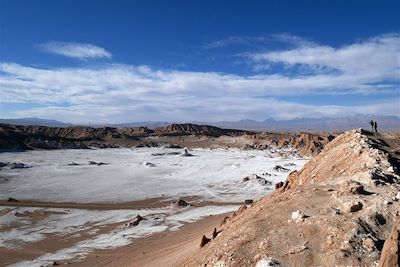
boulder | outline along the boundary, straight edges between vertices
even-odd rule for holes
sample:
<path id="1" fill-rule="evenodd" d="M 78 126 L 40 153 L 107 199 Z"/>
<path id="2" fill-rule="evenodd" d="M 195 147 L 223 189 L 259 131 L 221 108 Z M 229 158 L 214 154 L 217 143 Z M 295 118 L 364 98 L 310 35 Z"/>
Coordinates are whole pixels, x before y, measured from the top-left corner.
<path id="1" fill-rule="evenodd" d="M 273 168 L 274 171 L 282 172 L 286 172 L 290 171 L 289 169 L 285 168 L 280 165 L 275 165 Z"/>
<path id="2" fill-rule="evenodd" d="M 141 164 L 141 165 L 145 167 L 156 167 L 156 165 L 150 162 L 146 162 L 146 161 Z"/>
<path id="3" fill-rule="evenodd" d="M 183 154 L 180 155 L 183 156 L 188 157 L 193 156 L 193 155 L 189 153 L 187 148 L 184 148 L 184 150 Z"/>
<path id="4" fill-rule="evenodd" d="M 225 216 L 221 222 L 220 226 L 221 224 L 221 226 L 229 221 L 230 217 L 229 216 Z"/>
<path id="5" fill-rule="evenodd" d="M 348 201 L 350 202 L 345 202 L 343 205 L 343 211 L 347 213 L 352 212 L 356 212 L 362 209 L 363 208 L 363 204 L 361 202 L 357 201 Z"/>
<path id="6" fill-rule="evenodd" d="M 180 207 L 186 207 L 190 205 L 190 204 L 185 201 L 186 200 L 180 199 L 179 200 L 175 202 L 175 206 Z"/>
<path id="7" fill-rule="evenodd" d="M 18 200 L 12 197 L 9 197 L 7 201 L 10 202 L 18 202 Z"/>
<path id="8" fill-rule="evenodd" d="M 257 179 L 257 181 L 260 185 L 265 186 L 265 185 L 269 185 L 273 184 L 269 181 L 265 179 L 260 177 L 260 178 Z"/>
<path id="9" fill-rule="evenodd" d="M 238 213 L 242 213 L 243 211 L 247 209 L 247 206 L 245 205 L 241 205 L 239 209 L 238 208 Z"/>
<path id="10" fill-rule="evenodd" d="M 301 222 L 306 218 L 305 214 L 300 211 L 301 210 L 297 210 L 293 212 L 292 212 L 291 216 L 291 220 L 297 223 L 300 222 Z"/>
<path id="11" fill-rule="evenodd" d="M 272 259 L 273 258 L 264 258 L 266 259 L 262 259 L 256 263 L 255 267 L 264 267 L 269 266 L 273 267 L 276 266 L 280 266 L 280 265 L 277 261 Z"/>
<path id="12" fill-rule="evenodd" d="M 258 182 L 260 185 L 264 186 L 268 185 L 272 185 L 272 182 L 265 179 L 266 178 L 261 177 L 256 174 L 252 174 L 254 175 L 244 177 L 243 179 L 242 177 L 242 182 L 246 182 L 246 183 L 254 180 Z"/>
<path id="13" fill-rule="evenodd" d="M 284 183 L 282 181 L 275 184 L 275 190 L 280 188 L 283 187 Z"/>
<path id="14" fill-rule="evenodd" d="M 242 181 L 242 182 L 246 182 L 251 180 L 251 177 L 249 176 L 247 176 L 243 178 Z"/>
<path id="15" fill-rule="evenodd" d="M 217 230 L 215 227 L 212 234 L 212 239 L 215 239 L 221 231 L 217 231 Z"/>
<path id="16" fill-rule="evenodd" d="M 5 167 L 9 165 L 9 162 L 0 162 L 0 168 Z"/>
<path id="17" fill-rule="evenodd" d="M 201 248 L 205 246 L 205 245 L 211 241 L 212 240 L 208 238 L 204 235 L 203 235 L 201 240 L 200 247 Z"/>
<path id="18" fill-rule="evenodd" d="M 134 221 L 127 223 L 126 226 L 135 226 L 139 225 L 139 223 L 143 220 L 145 220 L 145 218 L 141 217 L 143 216 L 137 215 Z"/>
<path id="19" fill-rule="evenodd" d="M 30 168 L 30 166 L 23 163 L 19 163 L 13 162 L 14 163 L 9 163 L 8 166 L 10 169 L 17 169 Z"/>
<path id="20" fill-rule="evenodd" d="M 93 161 L 89 161 L 89 165 L 96 165 L 100 166 L 102 165 L 106 165 L 109 163 L 99 162 Z"/>
<path id="21" fill-rule="evenodd" d="M 360 183 L 352 180 L 346 180 L 345 182 L 341 184 L 337 194 L 340 195 L 351 195 L 362 194 L 366 194 L 368 193 L 364 190 L 364 186 Z"/>
<path id="22" fill-rule="evenodd" d="M 167 144 L 163 146 L 166 148 L 177 149 L 181 149 L 182 147 L 178 144 Z"/>

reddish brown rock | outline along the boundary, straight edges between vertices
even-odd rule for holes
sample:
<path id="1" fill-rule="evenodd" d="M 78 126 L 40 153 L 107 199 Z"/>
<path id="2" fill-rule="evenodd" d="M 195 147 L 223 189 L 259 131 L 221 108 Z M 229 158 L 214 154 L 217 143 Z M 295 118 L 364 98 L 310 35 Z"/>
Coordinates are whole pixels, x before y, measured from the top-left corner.
<path id="1" fill-rule="evenodd" d="M 279 182 L 275 184 L 275 190 L 280 188 L 283 187 L 284 183 L 283 182 Z"/>
<path id="2" fill-rule="evenodd" d="M 200 247 L 201 248 L 205 246 L 205 245 L 211 241 L 211 239 L 207 238 L 204 234 L 201 240 Z"/>
<path id="3" fill-rule="evenodd" d="M 135 226 L 139 225 L 139 223 L 143 220 L 144 220 L 146 219 L 141 216 L 139 215 L 138 214 L 134 221 L 130 222 L 125 225 L 130 226 Z"/>
<path id="4" fill-rule="evenodd" d="M 399 267 L 400 265 L 400 220 L 399 220 L 393 224 L 392 230 L 389 237 L 386 240 L 383 247 L 380 259 L 379 266 L 380 267 Z"/>
<path id="5" fill-rule="evenodd" d="M 248 208 L 247 207 L 246 205 L 241 205 L 239 209 L 238 210 L 239 215 L 241 213 Z"/>

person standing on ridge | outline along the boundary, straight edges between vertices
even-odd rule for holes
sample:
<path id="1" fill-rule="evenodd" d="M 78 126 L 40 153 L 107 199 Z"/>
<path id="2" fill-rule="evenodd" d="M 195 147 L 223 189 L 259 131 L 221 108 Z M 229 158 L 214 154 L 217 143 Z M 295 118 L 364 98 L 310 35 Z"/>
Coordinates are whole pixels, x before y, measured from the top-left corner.
<path id="1" fill-rule="evenodd" d="M 377 122 L 375 120 L 374 125 L 375 133 L 379 133 L 377 131 Z"/>
<path id="2" fill-rule="evenodd" d="M 372 120 L 369 122 L 371 126 L 371 131 L 374 132 L 374 121 Z"/>

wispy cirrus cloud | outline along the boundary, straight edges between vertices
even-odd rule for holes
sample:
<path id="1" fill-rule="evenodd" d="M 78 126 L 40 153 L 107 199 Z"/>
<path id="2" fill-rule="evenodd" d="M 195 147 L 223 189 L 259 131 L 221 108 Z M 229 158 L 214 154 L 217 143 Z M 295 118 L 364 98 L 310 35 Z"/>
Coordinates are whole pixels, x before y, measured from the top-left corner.
<path id="1" fill-rule="evenodd" d="M 52 41 L 54 42 L 50 42 L 43 44 L 39 45 L 39 47 L 42 51 L 59 55 L 73 58 L 87 60 L 87 59 L 104 58 L 111 58 L 112 54 L 103 48 L 90 44 L 85 43 L 63 42 L 58 42 Z"/>
<path id="2" fill-rule="evenodd" d="M 238 45 L 254 46 L 266 49 L 266 45 L 275 49 L 285 46 L 289 45 L 298 47 L 301 46 L 309 46 L 316 45 L 316 43 L 307 39 L 294 35 L 287 33 L 280 33 L 278 34 L 274 34 L 255 36 L 233 36 L 227 37 L 223 39 L 214 41 L 206 44 L 203 47 L 207 49 L 224 48 L 229 46 Z"/>

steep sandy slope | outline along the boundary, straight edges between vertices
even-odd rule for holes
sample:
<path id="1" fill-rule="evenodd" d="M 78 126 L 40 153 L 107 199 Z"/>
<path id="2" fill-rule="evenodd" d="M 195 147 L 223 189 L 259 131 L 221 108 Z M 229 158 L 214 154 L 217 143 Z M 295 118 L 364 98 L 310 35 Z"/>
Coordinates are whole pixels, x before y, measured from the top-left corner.
<path id="1" fill-rule="evenodd" d="M 400 218 L 400 182 L 398 174 L 398 160 L 395 153 L 399 148 L 396 137 L 379 135 L 373 136 L 361 130 L 353 130 L 340 135 L 325 147 L 321 153 L 312 160 L 298 173 L 291 174 L 286 184 L 275 192 L 246 209 L 242 208 L 236 215 L 226 219 L 218 230 L 222 232 L 194 254 L 185 264 L 185 266 L 378 266 L 379 260 L 384 242 L 389 236 L 394 223 Z M 205 233 L 211 239 L 211 233 Z"/>

